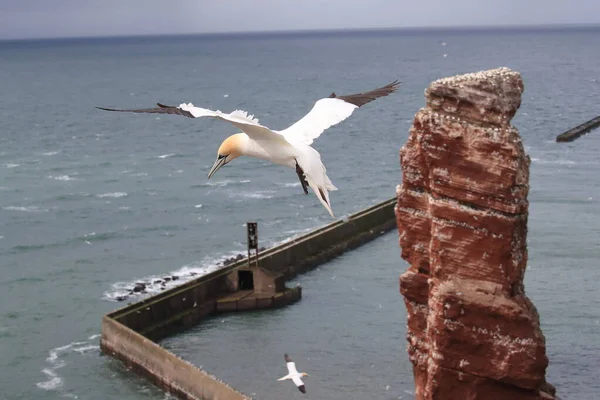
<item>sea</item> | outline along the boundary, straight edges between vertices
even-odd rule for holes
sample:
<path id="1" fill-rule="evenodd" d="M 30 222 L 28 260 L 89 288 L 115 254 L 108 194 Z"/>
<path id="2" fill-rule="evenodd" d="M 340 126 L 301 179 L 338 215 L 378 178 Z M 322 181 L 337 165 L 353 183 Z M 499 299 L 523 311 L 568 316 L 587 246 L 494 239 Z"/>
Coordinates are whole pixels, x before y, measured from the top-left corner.
<path id="1" fill-rule="evenodd" d="M 424 105 L 424 88 L 437 78 L 503 66 L 521 72 L 525 86 L 521 107 L 513 121 L 532 160 L 528 241 L 529 259 L 525 280 L 526 292 L 538 308 L 550 362 L 546 376 L 565 400 L 595 399 L 600 391 L 600 270 L 600 132 L 592 132 L 572 143 L 555 143 L 555 136 L 600 114 L 600 28 L 550 28 L 402 30 L 61 39 L 0 42 L 0 399 L 167 399 L 167 395 L 98 350 L 102 315 L 142 296 L 119 302 L 137 282 L 178 275 L 169 287 L 218 268 L 223 259 L 245 252 L 246 221 L 258 221 L 259 246 L 278 244 L 333 221 L 312 193 L 304 195 L 294 170 L 253 159 L 240 157 L 207 179 L 220 142 L 237 130 L 223 121 L 189 119 L 170 115 L 109 113 L 94 107 L 141 108 L 186 102 L 221 111 L 246 110 L 272 129 L 284 129 L 309 111 L 315 101 L 332 93 L 347 94 L 373 89 L 399 78 L 403 84 L 398 92 L 359 109 L 346 121 L 325 131 L 314 143 L 337 190 L 330 197 L 337 219 L 393 197 L 401 176 L 398 151 L 407 139 L 414 114 Z M 306 373 L 307 399 L 414 399 L 412 371 L 406 352 L 406 314 L 397 279 L 407 266 L 401 258 L 395 230 L 288 283 L 303 285 L 302 300 L 279 310 L 215 316 L 188 332 L 163 340 L 162 345 L 257 399 L 290 399 L 304 396 L 289 382 L 276 382 L 286 371 L 283 354 L 287 352 Z M 148 295 L 161 289 L 151 286 Z"/>

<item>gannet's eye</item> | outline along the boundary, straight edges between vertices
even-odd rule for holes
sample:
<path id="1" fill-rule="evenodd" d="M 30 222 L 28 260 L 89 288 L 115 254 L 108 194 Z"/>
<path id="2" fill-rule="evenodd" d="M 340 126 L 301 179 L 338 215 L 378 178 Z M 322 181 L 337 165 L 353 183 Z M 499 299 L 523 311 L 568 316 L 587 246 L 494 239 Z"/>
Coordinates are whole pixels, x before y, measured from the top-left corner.
<path id="1" fill-rule="evenodd" d="M 228 155 L 223 155 L 219 154 L 218 157 L 218 159 L 226 158 Z"/>

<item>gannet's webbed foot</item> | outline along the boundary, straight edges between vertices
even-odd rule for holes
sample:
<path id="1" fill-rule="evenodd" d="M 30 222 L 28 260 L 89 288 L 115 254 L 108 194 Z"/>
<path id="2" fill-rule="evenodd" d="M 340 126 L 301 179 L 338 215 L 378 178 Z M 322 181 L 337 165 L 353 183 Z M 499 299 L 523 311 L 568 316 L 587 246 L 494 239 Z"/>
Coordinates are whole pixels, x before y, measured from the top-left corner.
<path id="1" fill-rule="evenodd" d="M 306 194 L 308 194 L 308 184 L 305 178 L 305 177 L 304 173 L 302 169 L 296 161 L 296 172 L 298 176 L 304 192 Z"/>

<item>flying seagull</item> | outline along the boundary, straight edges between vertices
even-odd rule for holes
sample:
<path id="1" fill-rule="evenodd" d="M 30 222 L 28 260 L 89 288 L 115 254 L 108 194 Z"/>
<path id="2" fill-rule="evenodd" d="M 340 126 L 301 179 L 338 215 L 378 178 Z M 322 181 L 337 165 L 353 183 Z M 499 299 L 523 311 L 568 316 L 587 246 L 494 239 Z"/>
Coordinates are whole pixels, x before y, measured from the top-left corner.
<path id="1" fill-rule="evenodd" d="M 229 114 L 193 106 L 191 103 L 183 103 L 178 106 L 169 106 L 158 103 L 157 108 L 135 109 L 116 109 L 95 107 L 101 110 L 140 113 L 174 114 L 190 118 L 211 117 L 229 122 L 242 131 L 225 139 L 219 147 L 216 160 L 208 175 L 209 179 L 220 168 L 241 155 L 251 156 L 295 169 L 305 194 L 308 194 L 308 186 L 310 186 L 319 200 L 333 218 L 334 217 L 329 198 L 329 191 L 337 190 L 326 174 L 326 169 L 321 160 L 320 153 L 310 146 L 326 129 L 341 122 L 350 116 L 354 110 L 376 99 L 393 93 L 401 84 L 398 80 L 387 85 L 364 93 L 341 96 L 332 93 L 329 97 L 318 100 L 308 114 L 286 129 L 277 131 L 260 124 L 258 119 L 242 110 L 235 110 Z"/>
<path id="2" fill-rule="evenodd" d="M 304 384 L 301 378 L 304 377 L 309 376 L 306 372 L 298 373 L 295 364 L 290 357 L 289 357 L 287 353 L 284 355 L 289 374 L 277 380 L 282 381 L 286 380 L 291 379 L 302 393 L 306 393 L 306 389 Z"/>

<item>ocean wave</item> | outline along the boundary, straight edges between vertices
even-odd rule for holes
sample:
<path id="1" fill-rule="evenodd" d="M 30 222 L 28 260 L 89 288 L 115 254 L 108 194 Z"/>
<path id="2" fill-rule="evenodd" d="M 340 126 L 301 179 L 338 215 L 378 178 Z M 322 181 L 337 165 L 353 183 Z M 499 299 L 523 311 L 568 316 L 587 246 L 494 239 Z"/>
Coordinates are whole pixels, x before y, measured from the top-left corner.
<path id="1" fill-rule="evenodd" d="M 3 167 L 8 168 L 15 168 L 20 166 L 20 164 L 16 163 L 8 163 L 3 165 L 5 166 Z"/>
<path id="2" fill-rule="evenodd" d="M 598 161 L 594 161 L 580 160 L 576 161 L 565 159 L 549 160 L 538 158 L 532 157 L 531 160 L 534 163 L 545 164 L 568 165 L 596 165 L 600 164 L 600 162 Z"/>
<path id="3" fill-rule="evenodd" d="M 536 163 L 543 164 L 547 164 L 568 165 L 572 165 L 577 164 L 573 161 L 569 160 L 546 160 L 538 158 L 533 158 L 532 156 L 531 161 L 531 162 Z"/>
<path id="4" fill-rule="evenodd" d="M 286 183 L 285 182 L 284 187 L 297 187 L 301 185 L 300 182 L 295 182 L 293 183 Z"/>
<path id="5" fill-rule="evenodd" d="M 245 184 L 251 182 L 251 180 L 230 180 L 212 181 L 208 181 L 198 185 L 194 185 L 193 187 L 203 187 L 207 186 L 220 187 L 225 187 L 230 185 Z"/>
<path id="6" fill-rule="evenodd" d="M 128 193 L 124 192 L 114 192 L 110 193 L 105 193 L 97 195 L 97 197 L 102 198 L 119 198 L 123 197 L 128 196 Z"/>
<path id="7" fill-rule="evenodd" d="M 81 178 L 75 178 L 68 175 L 61 175 L 57 176 L 49 175 L 48 178 L 61 181 L 68 181 L 77 180 Z"/>
<path id="8" fill-rule="evenodd" d="M 159 155 L 158 158 L 162 159 L 169 158 L 177 155 L 174 153 L 168 153 L 170 154 Z"/>
<path id="9" fill-rule="evenodd" d="M 46 209 L 40 208 L 36 206 L 7 206 L 2 208 L 4 209 L 2 210 L 10 211 L 31 212 L 48 212 L 49 210 L 50 209 Z"/>
<path id="10" fill-rule="evenodd" d="M 100 349 L 99 344 L 93 344 L 92 341 L 95 341 L 100 335 L 93 335 L 84 341 L 73 342 L 64 346 L 60 346 L 50 350 L 46 359 L 47 366 L 41 369 L 41 371 L 47 379 L 36 383 L 37 387 L 43 390 L 50 391 L 58 391 L 64 387 L 64 379 L 56 372 L 67 365 L 66 357 L 75 353 L 82 355 L 92 351 L 96 351 Z M 78 397 L 68 393 L 64 393 L 65 396 L 70 397 Z"/>
<path id="11" fill-rule="evenodd" d="M 231 193 L 230 196 L 231 198 L 240 197 L 252 199 L 268 199 L 273 198 L 273 195 L 267 193 L 274 193 L 274 191 L 263 191 L 261 192 L 241 192 Z"/>
<path id="12" fill-rule="evenodd" d="M 59 150 L 57 151 L 52 151 L 40 153 L 45 156 L 50 156 L 58 154 L 62 151 Z"/>

